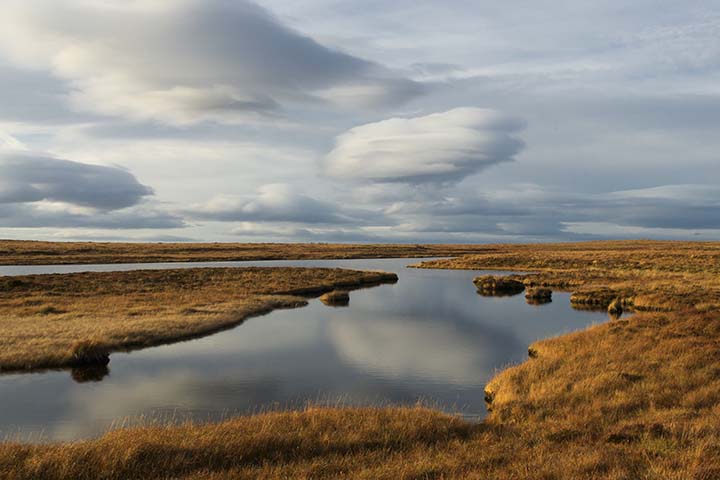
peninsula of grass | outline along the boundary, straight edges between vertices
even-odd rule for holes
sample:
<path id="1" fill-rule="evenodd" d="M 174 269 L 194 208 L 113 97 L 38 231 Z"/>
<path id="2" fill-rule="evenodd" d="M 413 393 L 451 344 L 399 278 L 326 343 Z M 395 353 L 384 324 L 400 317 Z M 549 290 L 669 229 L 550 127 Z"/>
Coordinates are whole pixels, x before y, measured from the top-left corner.
<path id="1" fill-rule="evenodd" d="M 595 242 L 578 244 L 486 246 L 484 253 L 423 265 L 427 267 L 527 271 L 531 274 L 514 277 L 528 286 L 572 291 L 577 305 L 605 309 L 615 300 L 636 312 L 632 315 L 530 345 L 530 359 L 500 372 L 485 388 L 491 412 L 482 423 L 474 424 L 424 408 L 310 408 L 304 411 L 270 413 L 232 419 L 221 423 L 178 426 L 151 425 L 109 432 L 97 440 L 39 445 L 6 442 L 0 446 L 0 478 L 18 479 L 163 478 L 198 479 L 264 478 L 463 479 L 585 479 L 711 480 L 720 478 L 720 244 L 680 242 Z"/>
<path id="2" fill-rule="evenodd" d="M 251 316 L 262 314 L 278 308 L 287 308 L 305 305 L 307 295 L 317 295 L 340 288 L 349 289 L 398 280 L 396 274 L 321 268 L 197 268 L 170 270 L 144 270 L 120 272 L 100 272 L 0 277 L 0 371 L 27 370 L 43 368 L 74 367 L 107 363 L 109 352 L 141 348 L 201 336 L 234 326 Z"/>

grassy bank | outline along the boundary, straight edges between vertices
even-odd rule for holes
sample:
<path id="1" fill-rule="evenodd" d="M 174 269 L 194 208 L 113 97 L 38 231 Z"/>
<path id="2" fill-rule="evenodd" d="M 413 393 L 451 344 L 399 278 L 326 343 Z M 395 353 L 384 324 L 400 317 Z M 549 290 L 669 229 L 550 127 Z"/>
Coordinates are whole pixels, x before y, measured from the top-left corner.
<path id="1" fill-rule="evenodd" d="M 604 309 L 615 299 L 619 299 L 631 309 L 637 311 L 679 310 L 686 307 L 698 311 L 710 311 L 720 309 L 720 242 L 684 242 L 618 241 L 577 243 L 488 246 L 485 252 L 451 259 L 423 262 L 417 266 L 424 268 L 513 270 L 535 272 L 529 275 L 511 276 L 522 281 L 528 286 L 545 286 L 573 292 L 573 306 Z"/>
<path id="2" fill-rule="evenodd" d="M 454 256 L 484 251 L 486 247 L 477 245 L 428 245 L 406 244 L 338 244 L 316 243 L 309 244 L 251 243 L 148 243 L 52 242 L 0 240 L 0 265 L 80 264 L 174 262 L 231 261 L 309 259 L 390 258 Z"/>
<path id="3" fill-rule="evenodd" d="M 436 268 L 508 269 L 536 272 L 520 279 L 528 285 L 545 285 L 569 290 L 601 309 L 618 297 L 640 313 L 531 345 L 532 358 L 501 372 L 486 387 L 491 410 L 485 422 L 475 425 L 424 408 L 348 409 L 327 408 L 243 417 L 216 424 L 175 427 L 154 426 L 111 432 L 98 440 L 41 446 L 6 443 L 0 446 L 0 478 L 30 479 L 113 478 L 317 478 L 614 479 L 720 479 L 720 306 L 719 297 L 720 243 L 598 242 L 584 244 L 495 246 L 481 254 L 427 265 Z"/>
<path id="4" fill-rule="evenodd" d="M 305 295 L 316 295 L 339 288 L 353 288 L 397 280 L 394 274 L 333 269 L 281 268 L 198 268 L 200 269 L 152 270 L 124 272 L 98 272 L 10 277 L 0 277 L 0 371 L 77 366 L 102 360 L 95 357 L 117 350 L 140 348 L 203 335 L 236 325 L 251 316 L 261 314 L 277 308 L 287 308 L 305 305 Z"/>

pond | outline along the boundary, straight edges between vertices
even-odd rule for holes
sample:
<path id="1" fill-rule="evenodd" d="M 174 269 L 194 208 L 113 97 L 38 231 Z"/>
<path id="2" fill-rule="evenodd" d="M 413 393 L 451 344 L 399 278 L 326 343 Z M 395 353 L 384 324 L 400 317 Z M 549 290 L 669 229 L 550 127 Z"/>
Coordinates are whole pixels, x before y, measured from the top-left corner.
<path id="1" fill-rule="evenodd" d="M 498 370 L 527 358 L 527 346 L 534 341 L 606 321 L 605 313 L 572 310 L 567 293 L 554 292 L 552 304 L 528 305 L 522 294 L 511 297 L 483 297 L 478 295 L 471 279 L 482 272 L 406 268 L 422 259 L 352 260 L 178 263 L 162 264 L 0 267 L 2 275 L 99 270 L 125 270 L 137 268 L 178 268 L 212 266 L 321 266 L 384 270 L 399 274 L 398 283 L 351 291 L 348 307 L 330 307 L 313 298 L 307 307 L 279 311 L 249 319 L 235 328 L 199 339 L 127 353 L 113 353 L 108 369 L 89 376 L 71 375 L 70 370 L 0 375 L 0 437 L 26 441 L 74 440 L 98 435 L 114 425 L 129 424 L 140 418 L 164 421 L 209 420 L 279 408 L 301 408 L 309 402 L 336 405 L 376 405 L 425 403 L 448 412 L 459 413 L 470 419 L 481 419 L 485 414 L 483 387 Z"/>

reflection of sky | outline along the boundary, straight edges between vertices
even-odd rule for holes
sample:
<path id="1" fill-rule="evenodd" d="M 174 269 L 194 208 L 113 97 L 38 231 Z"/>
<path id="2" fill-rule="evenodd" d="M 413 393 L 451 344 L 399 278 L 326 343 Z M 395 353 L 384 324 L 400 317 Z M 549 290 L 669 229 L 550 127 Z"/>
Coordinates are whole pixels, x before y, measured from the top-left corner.
<path id="1" fill-rule="evenodd" d="M 399 283 L 351 292 L 349 308 L 329 308 L 314 300 L 305 308 L 279 311 L 249 320 L 237 328 L 197 340 L 111 356 L 110 373 L 101 382 L 74 383 L 68 371 L 0 376 L 0 430 L 4 434 L 20 433 L 22 439 L 41 431 L 49 438 L 68 439 L 96 435 L 118 419 L 141 416 L 190 415 L 198 419 L 216 418 L 225 414 L 253 412 L 268 406 L 297 407 L 308 401 L 339 401 L 355 404 L 413 403 L 423 399 L 449 411 L 459 409 L 469 414 L 484 414 L 483 387 L 497 369 L 525 358 L 528 343 L 605 319 L 602 314 L 571 310 L 567 294 L 554 293 L 554 302 L 540 307 L 527 305 L 522 296 L 495 298 L 477 296 L 471 280 L 478 272 L 406 269 L 402 267 L 417 260 L 378 260 L 267 262 L 263 264 L 326 265 L 394 271 L 400 275 Z"/>

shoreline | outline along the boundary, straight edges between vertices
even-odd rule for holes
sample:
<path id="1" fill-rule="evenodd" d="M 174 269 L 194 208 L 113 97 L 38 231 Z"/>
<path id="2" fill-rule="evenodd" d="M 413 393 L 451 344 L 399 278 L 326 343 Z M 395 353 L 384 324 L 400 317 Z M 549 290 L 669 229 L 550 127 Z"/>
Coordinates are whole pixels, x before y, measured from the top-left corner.
<path id="1" fill-rule="evenodd" d="M 179 243 L 67 242 L 34 241 L 22 240 L 0 240 L 0 266 L 43 265 L 76 265 L 142 263 L 210 262 L 235 261 L 314 260 L 450 257 L 501 252 L 524 244 L 354 244 L 332 243 Z M 562 242 L 547 244 L 526 244 L 526 246 L 552 246 L 558 248 L 581 245 L 587 249 L 601 248 L 605 245 L 615 245 L 619 248 L 642 248 L 648 245 L 662 245 L 670 247 L 688 242 L 669 240 L 658 241 L 638 240 L 619 240 L 615 241 L 591 241 L 572 243 Z M 689 242 L 700 245 L 718 243 L 714 242 Z"/>

